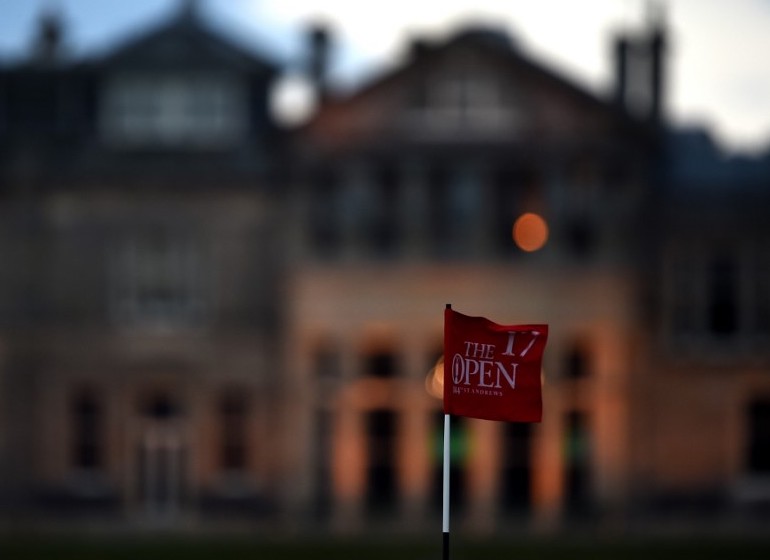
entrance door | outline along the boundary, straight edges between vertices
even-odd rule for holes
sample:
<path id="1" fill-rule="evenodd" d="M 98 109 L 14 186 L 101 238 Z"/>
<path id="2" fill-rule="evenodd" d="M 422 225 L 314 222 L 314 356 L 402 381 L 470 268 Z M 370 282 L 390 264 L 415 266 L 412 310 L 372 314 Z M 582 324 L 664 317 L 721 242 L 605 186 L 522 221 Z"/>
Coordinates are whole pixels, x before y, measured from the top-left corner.
<path id="1" fill-rule="evenodd" d="M 154 518 L 167 518 L 172 517 L 181 512 L 186 488 L 186 447 L 184 443 L 178 410 L 167 396 L 161 395 L 151 400 L 143 410 L 144 414 L 137 450 L 138 497 L 147 515 Z"/>
<path id="2" fill-rule="evenodd" d="M 184 484 L 184 450 L 180 435 L 174 427 L 151 425 L 144 431 L 139 450 L 140 496 L 147 514 L 153 517 L 169 517 L 179 513 L 181 509 Z"/>

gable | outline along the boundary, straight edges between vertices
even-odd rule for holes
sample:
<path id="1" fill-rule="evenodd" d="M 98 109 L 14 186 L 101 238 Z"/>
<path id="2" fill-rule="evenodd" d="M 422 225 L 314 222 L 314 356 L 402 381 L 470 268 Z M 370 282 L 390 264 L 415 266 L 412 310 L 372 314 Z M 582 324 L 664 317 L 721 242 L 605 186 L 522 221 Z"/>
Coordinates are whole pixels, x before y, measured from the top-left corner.
<path id="1" fill-rule="evenodd" d="M 530 102 L 526 93 L 506 72 L 474 49 L 455 49 L 455 52 L 446 52 L 431 65 L 425 65 L 424 71 L 416 72 L 406 87 L 401 106 L 403 126 L 413 136 L 425 138 L 446 139 L 454 136 L 466 138 L 489 139 L 517 135 L 526 125 Z"/>
<path id="2" fill-rule="evenodd" d="M 162 71 L 172 69 L 210 70 L 215 69 L 242 72 L 272 74 L 277 71 L 277 66 L 267 60 L 248 51 L 208 28 L 197 15 L 182 13 L 157 28 L 137 37 L 133 37 L 110 53 L 102 61 L 103 66 L 124 71 L 134 69 Z"/>
<path id="3" fill-rule="evenodd" d="M 122 149 L 203 150 L 233 149 L 255 132 L 259 135 L 268 133 L 271 125 L 268 112 L 267 93 L 277 69 L 274 65 L 242 49 L 206 27 L 196 13 L 185 10 L 159 27 L 126 43 L 101 61 L 99 90 L 98 125 L 101 138 L 113 147 Z"/>
<path id="4" fill-rule="evenodd" d="M 512 46 L 477 35 L 467 33 L 438 47 L 424 47 L 404 66 L 374 82 L 349 98 L 325 105 L 306 129 L 311 139 L 315 138 L 321 143 L 339 147 L 389 141 L 423 143 L 479 143 L 558 142 L 610 134 L 617 114 L 613 106 L 531 61 Z"/>

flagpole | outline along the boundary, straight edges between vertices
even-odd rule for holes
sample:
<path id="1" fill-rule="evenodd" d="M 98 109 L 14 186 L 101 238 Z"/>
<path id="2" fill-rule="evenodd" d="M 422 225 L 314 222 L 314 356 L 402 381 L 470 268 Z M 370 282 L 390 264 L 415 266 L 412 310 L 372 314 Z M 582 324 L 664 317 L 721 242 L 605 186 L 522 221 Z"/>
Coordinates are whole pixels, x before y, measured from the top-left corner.
<path id="1" fill-rule="evenodd" d="M 449 470 L 451 439 L 449 436 L 450 422 L 449 414 L 446 413 L 446 401 L 444 407 L 444 477 L 442 497 L 441 528 L 442 533 L 441 552 L 441 560 L 449 560 Z M 446 322 L 444 325 L 444 351 L 446 354 Z M 452 309 L 452 303 L 446 303 L 446 309 Z M 446 379 L 446 370 L 443 377 Z"/>
<path id="2" fill-rule="evenodd" d="M 449 501 L 450 495 L 449 491 L 450 463 L 450 414 L 444 414 L 444 433 L 443 456 L 443 496 L 442 529 L 443 533 L 442 550 L 442 560 L 449 560 Z"/>
<path id="3" fill-rule="evenodd" d="M 450 490 L 450 415 L 445 412 L 444 417 L 443 465 L 442 522 L 442 560 L 449 560 L 449 512 Z M 451 310 L 451 304 L 447 303 L 445 307 L 447 310 Z M 444 332 L 445 342 L 444 346 L 446 351 L 446 332 Z M 446 371 L 443 376 L 446 377 Z"/>

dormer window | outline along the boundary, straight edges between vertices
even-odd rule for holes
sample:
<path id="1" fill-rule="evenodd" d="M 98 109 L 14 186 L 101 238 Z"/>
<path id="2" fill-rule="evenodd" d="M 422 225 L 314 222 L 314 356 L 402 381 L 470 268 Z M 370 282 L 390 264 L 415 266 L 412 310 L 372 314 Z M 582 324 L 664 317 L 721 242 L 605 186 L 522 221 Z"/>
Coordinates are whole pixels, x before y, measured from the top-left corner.
<path id="1" fill-rule="evenodd" d="M 443 132 L 455 133 L 459 130 L 465 132 L 491 134 L 508 131 L 517 124 L 516 112 L 508 101 L 506 93 L 498 79 L 472 72 L 456 72 L 438 76 L 423 85 L 412 114 L 418 128 L 426 132 Z"/>
<path id="2" fill-rule="evenodd" d="M 227 147 L 242 139 L 247 121 L 244 95 L 235 81 L 224 76 L 182 73 L 165 75 L 142 75 L 120 76 L 108 83 L 102 108 L 101 122 L 104 139 L 112 145 L 129 148 L 140 147 L 161 148 L 212 149 Z"/>
<path id="3" fill-rule="evenodd" d="M 455 112 L 460 116 L 473 117 L 475 113 L 481 113 L 494 109 L 499 109 L 500 103 L 500 91 L 496 83 L 490 79 L 475 79 L 471 76 L 462 75 L 448 76 L 436 83 L 432 92 L 433 105 L 436 109 Z"/>

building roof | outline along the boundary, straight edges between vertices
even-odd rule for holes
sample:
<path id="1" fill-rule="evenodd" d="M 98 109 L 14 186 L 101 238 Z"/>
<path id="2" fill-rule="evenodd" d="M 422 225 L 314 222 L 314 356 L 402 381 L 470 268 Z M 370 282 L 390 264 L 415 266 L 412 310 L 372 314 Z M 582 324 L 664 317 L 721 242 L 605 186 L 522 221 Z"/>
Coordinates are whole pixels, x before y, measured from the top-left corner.
<path id="1" fill-rule="evenodd" d="M 499 79 L 513 109 L 518 112 L 519 130 L 529 139 L 581 137 L 583 141 L 588 142 L 619 126 L 629 127 L 636 132 L 643 132 L 644 126 L 619 109 L 611 100 L 601 98 L 530 57 L 520 49 L 505 31 L 488 27 L 466 27 L 444 42 L 434 43 L 421 40 L 414 42 L 411 54 L 404 64 L 373 79 L 352 94 L 329 99 L 299 132 L 306 139 L 326 144 L 356 146 L 376 138 L 395 136 L 404 141 L 412 141 L 417 137 L 412 130 L 399 130 L 399 115 L 408 112 L 416 94 L 444 71 L 463 63 L 463 57 L 472 56 L 474 62 L 465 66 Z M 506 138 L 498 137 L 495 141 L 512 141 L 518 132 Z"/>
<path id="2" fill-rule="evenodd" d="M 696 188 L 702 191 L 707 188 L 726 189 L 753 189 L 767 190 L 770 173 L 770 152 L 766 150 L 755 155 L 730 155 L 721 150 L 707 130 L 700 127 L 671 129 L 666 136 L 666 149 L 670 172 L 670 183 L 680 189 Z"/>
<path id="3" fill-rule="evenodd" d="M 212 29 L 204 20 L 192 3 L 187 2 L 173 15 L 153 28 L 130 37 L 111 50 L 96 63 L 104 67 L 119 68 L 133 67 L 142 69 L 195 68 L 215 69 L 223 67 L 245 71 L 272 74 L 278 72 L 278 66 L 266 57 L 242 46 L 237 44 L 228 37 Z"/>

